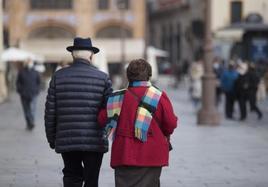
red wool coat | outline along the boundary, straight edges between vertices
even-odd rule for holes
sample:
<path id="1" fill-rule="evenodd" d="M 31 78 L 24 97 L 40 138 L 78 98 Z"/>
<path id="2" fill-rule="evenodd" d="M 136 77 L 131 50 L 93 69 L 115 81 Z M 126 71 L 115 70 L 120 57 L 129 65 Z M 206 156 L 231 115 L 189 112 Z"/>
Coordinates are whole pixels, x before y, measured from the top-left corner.
<path id="1" fill-rule="evenodd" d="M 174 130 L 177 126 L 177 118 L 173 111 L 172 105 L 165 92 L 163 92 L 156 110 L 154 114 L 160 124 L 159 124 L 153 119 L 148 130 L 147 141 L 144 143 L 134 137 L 134 124 L 136 117 L 136 111 L 138 107 L 139 101 L 133 94 L 128 91 L 126 91 L 123 102 L 121 111 L 120 116 L 115 134 L 115 138 L 112 144 L 111 161 L 111 167 L 114 168 L 120 166 L 138 166 L 142 167 L 161 166 L 167 166 L 169 158 L 169 148 L 167 138 L 172 134 Z M 102 109 L 99 114 L 98 118 L 99 124 L 103 127 L 105 126 L 107 119 L 107 111 L 104 109 Z M 128 88 L 141 98 L 145 93 L 147 87 L 130 87 Z"/>

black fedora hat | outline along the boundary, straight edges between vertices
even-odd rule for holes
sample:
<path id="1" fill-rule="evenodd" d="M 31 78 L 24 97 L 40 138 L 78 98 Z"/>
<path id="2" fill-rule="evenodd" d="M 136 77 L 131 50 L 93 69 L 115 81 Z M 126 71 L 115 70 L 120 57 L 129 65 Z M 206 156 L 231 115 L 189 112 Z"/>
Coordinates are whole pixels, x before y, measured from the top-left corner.
<path id="1" fill-rule="evenodd" d="M 68 46 L 66 49 L 70 52 L 72 52 L 74 50 L 88 50 L 93 51 L 94 55 L 95 54 L 99 52 L 99 49 L 93 46 L 92 45 L 91 39 L 89 38 L 83 38 L 77 37 L 75 38 L 74 39 L 73 46 Z"/>

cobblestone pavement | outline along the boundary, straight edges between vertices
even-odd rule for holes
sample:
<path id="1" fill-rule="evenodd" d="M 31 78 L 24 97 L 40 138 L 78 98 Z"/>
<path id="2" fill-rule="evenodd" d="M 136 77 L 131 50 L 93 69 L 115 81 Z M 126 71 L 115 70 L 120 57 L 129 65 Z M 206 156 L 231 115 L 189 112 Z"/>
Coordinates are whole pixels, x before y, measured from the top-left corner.
<path id="1" fill-rule="evenodd" d="M 268 128 L 268 102 L 261 103 L 261 107 L 264 112 L 264 118 L 260 121 L 256 120 L 255 114 L 249 114 L 249 119 L 244 122 L 234 121 L 228 121 L 222 118 L 221 125 L 216 127 L 202 126 L 196 126 L 196 112 L 189 100 L 187 92 L 183 85 L 176 90 L 168 89 L 168 94 L 172 100 L 175 110 L 180 119 L 180 125 L 176 130 L 172 138 L 172 143 L 174 148 L 170 156 L 170 167 L 164 169 L 161 178 L 162 187 L 268 187 Z M 46 141 L 43 123 L 43 117 L 45 93 L 42 93 L 39 98 L 37 126 L 32 133 L 25 130 L 25 124 L 19 99 L 17 95 L 12 95 L 10 101 L 0 105 L 0 187 L 62 187 L 62 179 L 61 169 L 63 164 L 59 155 L 50 150 Z M 109 153 L 105 155 L 100 176 L 100 187 L 110 187 L 114 186 L 113 170 L 109 166 Z M 160 87 L 166 87 L 165 80 Z"/>

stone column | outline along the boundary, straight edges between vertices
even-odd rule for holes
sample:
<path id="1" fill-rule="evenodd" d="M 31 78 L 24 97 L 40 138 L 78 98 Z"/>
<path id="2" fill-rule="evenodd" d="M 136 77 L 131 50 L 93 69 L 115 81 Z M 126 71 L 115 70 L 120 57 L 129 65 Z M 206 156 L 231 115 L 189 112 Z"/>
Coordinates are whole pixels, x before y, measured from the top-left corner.
<path id="1" fill-rule="evenodd" d="M 146 7 L 145 2 L 147 1 L 141 0 L 137 0 L 133 1 L 129 1 L 131 2 L 131 7 L 133 11 L 134 17 L 134 23 L 133 32 L 134 38 L 141 38 L 143 39 L 145 35 L 145 21 L 146 17 L 145 10 L 146 12 Z"/>
<path id="2" fill-rule="evenodd" d="M 77 22 L 76 31 L 76 35 L 82 37 L 94 37 L 93 20 L 93 16 L 94 16 L 93 12 L 95 9 L 96 4 L 95 6 L 96 1 L 88 0 L 75 0 L 74 3 L 75 14 L 76 16 Z"/>
<path id="3" fill-rule="evenodd" d="M 212 65 L 213 52 L 212 43 L 211 22 L 211 0 L 206 0 L 206 18 L 205 16 L 206 22 L 206 26 L 205 47 L 205 71 L 202 82 L 202 107 L 198 114 L 198 124 L 203 125 L 219 125 L 220 121 L 220 117 L 215 104 L 216 100 L 215 98 L 216 84 L 216 80 L 215 76 L 213 72 Z"/>
<path id="4" fill-rule="evenodd" d="M 9 28 L 9 37 L 10 45 L 12 46 L 16 46 L 18 47 L 23 36 L 23 32 L 21 31 L 25 30 L 25 19 L 28 9 L 28 5 L 29 1 L 27 0 L 9 0 L 8 5 L 9 24 L 8 26 Z"/>
<path id="5" fill-rule="evenodd" d="M 4 62 L 3 63 L 0 59 L 0 103 L 2 103 L 7 97 L 7 90 L 5 78 L 5 70 L 6 70 Z M 4 43 L 3 38 L 3 13 L 2 0 L 0 0 L 0 55 L 2 54 L 3 48 L 3 41 Z"/>

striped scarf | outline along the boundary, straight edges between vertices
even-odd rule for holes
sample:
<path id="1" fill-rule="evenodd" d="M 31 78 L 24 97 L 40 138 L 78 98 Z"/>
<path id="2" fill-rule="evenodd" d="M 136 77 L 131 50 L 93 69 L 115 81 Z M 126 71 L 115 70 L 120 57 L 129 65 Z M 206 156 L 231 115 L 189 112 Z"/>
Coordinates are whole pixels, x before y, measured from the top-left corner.
<path id="1" fill-rule="evenodd" d="M 145 94 L 139 104 L 137 111 L 135 123 L 135 137 L 143 142 L 147 142 L 147 135 L 149 127 L 153 117 L 152 116 L 156 110 L 158 104 L 161 96 L 162 92 L 153 86 L 152 86 L 150 82 L 146 81 L 137 81 L 129 83 L 129 87 L 138 87 L 142 86 L 144 87 L 148 87 Z M 106 127 L 107 135 L 113 139 L 116 130 L 118 118 L 119 118 L 123 101 L 124 97 L 125 90 L 121 91 L 119 91 L 114 93 L 113 95 L 109 97 L 107 105 L 108 121 L 108 123 Z"/>
<path id="2" fill-rule="evenodd" d="M 108 122 L 106 126 L 106 132 L 108 137 L 112 139 L 114 139 L 115 131 L 117 126 L 117 122 L 120 115 L 121 109 L 121 108 L 123 101 L 125 90 L 120 90 L 115 92 L 108 98 L 107 105 L 107 110 Z"/>
<path id="3" fill-rule="evenodd" d="M 150 126 L 151 122 L 153 118 L 153 115 L 156 110 L 160 99 L 162 94 L 162 92 L 158 89 L 153 86 L 150 86 L 147 90 L 140 103 L 138 108 L 137 113 L 135 124 L 135 137 L 142 141 L 142 142 L 146 142 L 147 140 L 147 136 L 148 130 Z"/>

